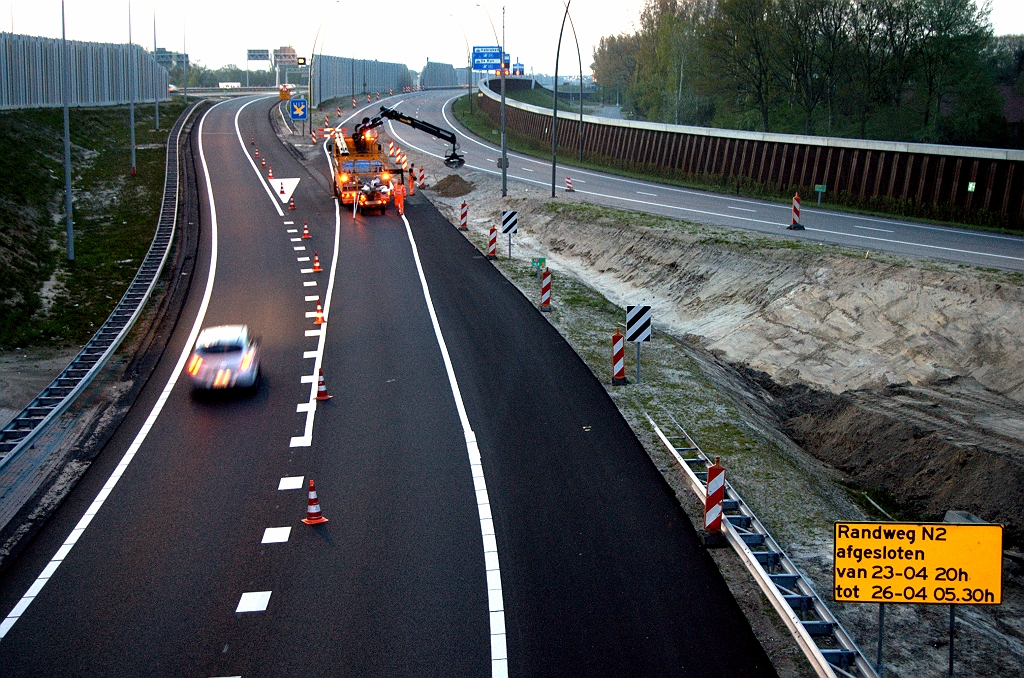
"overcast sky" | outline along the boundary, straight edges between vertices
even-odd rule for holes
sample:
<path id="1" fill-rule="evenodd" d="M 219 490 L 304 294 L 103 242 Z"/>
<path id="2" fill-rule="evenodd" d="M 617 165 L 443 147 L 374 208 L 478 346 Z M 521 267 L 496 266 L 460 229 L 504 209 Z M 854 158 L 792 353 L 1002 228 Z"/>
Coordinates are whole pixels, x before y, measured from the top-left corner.
<path id="1" fill-rule="evenodd" d="M 427 59 L 464 66 L 468 45 L 494 45 L 502 29 L 502 3 L 498 0 L 389 0 L 359 3 L 348 0 L 307 0 L 301 2 L 250 0 L 135 0 L 131 3 L 133 40 L 151 49 L 153 44 L 153 18 L 156 14 L 158 46 L 180 52 L 184 35 L 191 58 L 213 69 L 232 62 L 243 67 L 246 49 L 269 49 L 292 44 L 300 54 L 311 54 L 320 27 L 322 53 L 399 62 L 419 71 Z M 537 73 L 552 73 L 563 7 L 560 0 L 519 0 L 505 4 L 506 51 Z M 589 70 L 593 50 L 601 36 L 633 30 L 644 0 L 573 0 L 570 12 L 577 31 L 585 71 Z M 128 0 L 66 0 L 67 38 L 105 42 L 128 42 Z M 7 0 L 8 16 L 0 18 L 4 31 L 60 38 L 60 0 Z M 1024 33 L 1024 0 L 992 0 L 992 20 L 997 34 Z M 578 70 L 574 41 L 567 23 L 559 71 L 567 73 Z"/>

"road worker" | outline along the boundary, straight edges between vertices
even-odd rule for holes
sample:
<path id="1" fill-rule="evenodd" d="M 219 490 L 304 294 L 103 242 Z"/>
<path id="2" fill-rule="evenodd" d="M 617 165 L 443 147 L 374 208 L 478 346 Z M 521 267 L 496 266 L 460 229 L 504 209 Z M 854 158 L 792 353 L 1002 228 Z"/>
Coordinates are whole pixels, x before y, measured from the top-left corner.
<path id="1" fill-rule="evenodd" d="M 406 193 L 404 182 L 400 181 L 395 184 L 392 193 L 397 210 L 400 215 L 404 215 L 404 201 Z"/>

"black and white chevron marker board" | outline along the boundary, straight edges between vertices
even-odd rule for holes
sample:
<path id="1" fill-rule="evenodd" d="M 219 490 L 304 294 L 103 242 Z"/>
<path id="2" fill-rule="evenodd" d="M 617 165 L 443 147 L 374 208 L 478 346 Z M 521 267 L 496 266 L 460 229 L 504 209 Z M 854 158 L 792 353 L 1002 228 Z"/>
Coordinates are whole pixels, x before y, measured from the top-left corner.
<path id="1" fill-rule="evenodd" d="M 646 342 L 651 340 L 651 307 L 640 305 L 627 306 L 626 323 L 626 340 L 633 342 Z"/>
<path id="2" fill-rule="evenodd" d="M 501 232 L 504 234 L 516 233 L 518 230 L 518 220 L 519 218 L 518 211 L 512 210 L 507 210 L 502 212 L 502 228 Z"/>

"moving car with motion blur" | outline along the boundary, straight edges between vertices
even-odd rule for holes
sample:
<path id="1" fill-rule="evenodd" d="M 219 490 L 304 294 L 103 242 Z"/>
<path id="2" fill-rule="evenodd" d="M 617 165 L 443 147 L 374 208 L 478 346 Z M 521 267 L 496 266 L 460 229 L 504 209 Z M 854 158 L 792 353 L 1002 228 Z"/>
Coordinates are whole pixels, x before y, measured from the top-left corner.
<path id="1" fill-rule="evenodd" d="M 241 388 L 255 390 L 258 384 L 260 373 L 260 355 L 259 340 L 246 325 L 224 325 L 202 329 L 187 363 L 186 369 L 194 389 L 201 391 Z"/>

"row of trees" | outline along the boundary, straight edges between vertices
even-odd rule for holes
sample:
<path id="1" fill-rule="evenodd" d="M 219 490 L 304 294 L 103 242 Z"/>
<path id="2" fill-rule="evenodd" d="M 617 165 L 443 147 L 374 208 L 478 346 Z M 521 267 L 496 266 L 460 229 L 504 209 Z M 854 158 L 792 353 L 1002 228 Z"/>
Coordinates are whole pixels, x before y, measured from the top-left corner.
<path id="1" fill-rule="evenodd" d="M 601 86 L 621 92 L 627 114 L 638 119 L 767 131 L 978 145 L 1021 146 L 1020 129 L 1007 123 L 1002 112 L 1006 93 L 1024 94 L 1024 36 L 993 36 L 988 7 L 971 0 L 647 0 L 636 32 L 603 37 L 595 50 L 592 70 Z"/>

